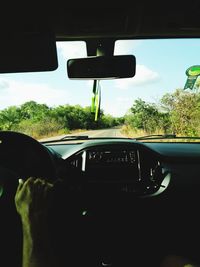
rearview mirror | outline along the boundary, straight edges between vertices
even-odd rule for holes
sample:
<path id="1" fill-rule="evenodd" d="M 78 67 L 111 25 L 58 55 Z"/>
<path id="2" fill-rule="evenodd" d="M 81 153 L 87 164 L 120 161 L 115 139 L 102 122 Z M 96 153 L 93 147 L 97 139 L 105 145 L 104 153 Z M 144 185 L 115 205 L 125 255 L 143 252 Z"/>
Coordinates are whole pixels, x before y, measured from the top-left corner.
<path id="1" fill-rule="evenodd" d="M 67 65 L 68 77 L 71 79 L 88 79 L 97 80 L 108 79 L 127 78 L 135 76 L 136 62 L 135 56 L 131 55 L 121 55 L 119 56 L 97 56 L 85 58 L 70 59 L 67 61 Z"/>

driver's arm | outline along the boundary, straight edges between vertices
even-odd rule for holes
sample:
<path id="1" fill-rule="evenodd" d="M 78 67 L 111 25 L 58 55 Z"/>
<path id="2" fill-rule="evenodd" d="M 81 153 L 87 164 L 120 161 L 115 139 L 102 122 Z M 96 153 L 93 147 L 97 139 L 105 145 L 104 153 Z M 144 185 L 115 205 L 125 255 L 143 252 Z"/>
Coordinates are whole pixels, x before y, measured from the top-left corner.
<path id="1" fill-rule="evenodd" d="M 53 185 L 44 181 L 45 180 L 37 179 L 30 178 L 23 183 L 19 183 L 15 197 L 15 202 L 17 211 L 21 217 L 23 232 L 23 267 L 51 267 L 56 266 L 52 257 L 54 255 L 51 251 L 50 243 L 48 239 L 47 226 L 47 210 L 49 202 L 49 199 Z"/>

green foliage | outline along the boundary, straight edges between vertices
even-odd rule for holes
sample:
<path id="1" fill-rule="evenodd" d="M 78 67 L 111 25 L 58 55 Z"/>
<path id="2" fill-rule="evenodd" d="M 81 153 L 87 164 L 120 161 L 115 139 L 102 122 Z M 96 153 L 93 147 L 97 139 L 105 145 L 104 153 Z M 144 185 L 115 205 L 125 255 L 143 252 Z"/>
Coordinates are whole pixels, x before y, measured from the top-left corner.
<path id="1" fill-rule="evenodd" d="M 29 101 L 20 106 L 21 107 L 12 106 L 4 110 L 0 111 L 0 130 L 11 130 L 23 132 L 36 138 L 44 137 L 67 133 L 71 130 L 82 129 L 95 129 L 111 127 L 118 125 L 119 121 L 111 116 L 109 115 L 104 115 L 104 113 L 101 109 L 101 116 L 97 122 L 94 121 L 94 116 L 91 112 L 90 106 L 84 108 L 79 105 L 72 106 L 67 104 L 53 108 L 49 108 L 46 104 L 39 104 L 34 101 Z"/>
<path id="2" fill-rule="evenodd" d="M 20 122 L 21 118 L 20 110 L 19 108 L 14 106 L 10 106 L 9 108 L 5 109 L 4 110 L 0 112 L 0 130 L 11 130 L 14 126 Z"/>
<path id="3" fill-rule="evenodd" d="M 13 130 L 17 131 L 22 132 L 31 136 L 37 139 L 42 137 L 46 137 L 56 135 L 66 134 L 69 133 L 69 130 L 65 128 L 59 123 L 56 120 L 49 117 L 45 118 L 44 118 L 40 121 L 33 122 L 31 119 L 23 120 L 12 129 Z"/>
<path id="4" fill-rule="evenodd" d="M 134 103 L 130 110 L 128 115 L 126 115 L 125 120 L 125 124 L 130 125 L 133 129 L 137 129 L 142 130 L 146 133 L 151 134 L 157 132 L 158 132 L 162 129 L 164 131 L 166 131 L 166 125 L 168 122 L 168 118 L 167 114 L 162 113 L 158 111 L 158 106 L 157 108 L 155 104 L 147 103 L 141 99 L 137 99 Z"/>
<path id="5" fill-rule="evenodd" d="M 27 119 L 31 119 L 32 121 L 36 121 L 40 120 L 49 114 L 50 110 L 50 109 L 47 105 L 43 104 L 39 104 L 34 101 L 30 101 L 21 105 L 20 110 L 21 119 L 25 120 Z"/>
<path id="6" fill-rule="evenodd" d="M 147 134 L 169 133 L 173 133 L 178 135 L 193 136 L 200 136 L 200 92 L 196 91 L 186 91 L 182 89 L 177 89 L 174 93 L 170 94 L 168 93 L 163 96 L 160 101 L 159 105 L 148 103 L 140 99 L 135 100 L 135 101 L 129 112 L 125 117 L 126 131 L 136 133 L 140 130 Z"/>
<path id="7" fill-rule="evenodd" d="M 11 130 L 23 132 L 36 138 L 40 138 L 50 136 L 68 133 L 72 130 L 81 129 L 94 129 L 109 128 L 123 125 L 124 132 L 137 135 L 147 134 L 170 133 L 174 133 L 180 135 L 200 136 L 200 93 L 198 89 L 200 85 L 200 81 L 195 91 L 186 91 L 182 89 L 178 89 L 174 92 L 170 94 L 165 94 L 160 100 L 159 104 L 148 103 L 141 99 L 136 99 L 126 116 L 119 118 L 114 118 L 113 116 L 104 114 L 102 109 L 100 113 L 100 117 L 98 121 L 94 121 L 94 114 L 91 113 L 91 108 L 78 105 L 73 106 L 68 104 L 52 108 L 51 108 L 44 104 L 39 104 L 34 101 L 29 101 L 18 107 L 12 106 L 0 111 L 0 130 Z"/>
<path id="8" fill-rule="evenodd" d="M 163 109 L 164 109 L 169 113 L 170 123 L 171 132 L 178 134 L 185 135 L 191 135 L 195 136 L 200 135 L 200 93 L 197 92 L 185 91 L 181 89 L 177 89 L 173 94 L 166 94 L 162 97 L 161 102 Z"/>

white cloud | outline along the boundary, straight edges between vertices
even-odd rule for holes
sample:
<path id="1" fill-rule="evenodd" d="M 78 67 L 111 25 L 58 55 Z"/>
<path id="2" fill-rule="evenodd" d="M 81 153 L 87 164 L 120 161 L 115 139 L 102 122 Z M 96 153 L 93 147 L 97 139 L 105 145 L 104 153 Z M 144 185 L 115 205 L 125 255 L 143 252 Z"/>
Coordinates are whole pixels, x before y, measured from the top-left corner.
<path id="1" fill-rule="evenodd" d="M 130 54 L 134 54 L 134 51 L 142 41 L 140 40 L 118 40 L 120 41 L 116 41 L 115 46 L 114 54 L 117 55 Z"/>
<path id="2" fill-rule="evenodd" d="M 128 97 L 117 97 L 117 98 L 112 100 L 112 103 L 111 103 L 107 101 L 101 105 L 106 114 L 110 114 L 117 117 L 124 116 L 125 114 L 132 105 L 134 100 L 132 98 Z"/>
<path id="3" fill-rule="evenodd" d="M 8 88 L 9 84 L 6 79 L 0 79 L 0 90 Z"/>
<path id="4" fill-rule="evenodd" d="M 78 41 L 76 42 L 57 42 L 57 47 L 60 51 L 61 54 L 65 59 L 72 58 L 86 57 L 87 55 L 86 50 L 86 46 L 85 42 Z"/>
<path id="5" fill-rule="evenodd" d="M 5 86 L 4 87 L 2 92 L 1 90 L 1 96 L 0 109 L 3 109 L 9 106 L 14 105 L 20 105 L 28 101 L 32 100 L 37 102 L 38 103 L 45 103 L 50 106 L 55 106 L 57 105 L 66 103 L 70 101 L 70 96 L 68 91 L 66 90 L 59 90 L 58 88 L 54 89 L 44 83 L 27 83 L 19 81 L 7 79 L 7 80 L 3 79 L 5 80 L 0 80 L 0 89 L 1 87 L 2 81 Z"/>
<path id="6" fill-rule="evenodd" d="M 143 65 L 137 65 L 136 68 L 136 73 L 135 77 L 131 78 L 124 79 L 120 79 L 115 81 L 115 84 L 117 88 L 124 89 L 133 88 L 133 86 L 141 86 L 152 83 L 157 82 L 160 78 L 158 73 L 154 71 Z"/>

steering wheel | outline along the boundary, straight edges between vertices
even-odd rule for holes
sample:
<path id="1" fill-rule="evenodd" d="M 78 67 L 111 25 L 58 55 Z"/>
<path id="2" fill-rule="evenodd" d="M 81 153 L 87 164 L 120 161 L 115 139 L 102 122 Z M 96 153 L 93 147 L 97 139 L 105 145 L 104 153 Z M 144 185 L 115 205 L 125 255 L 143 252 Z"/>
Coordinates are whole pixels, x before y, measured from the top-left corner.
<path id="1" fill-rule="evenodd" d="M 27 135 L 18 132 L 8 131 L 0 131 L 0 196 L 5 189 L 11 184 L 15 184 L 15 189 L 19 178 L 26 180 L 29 176 L 42 178 L 51 181 L 55 180 L 56 176 L 56 171 L 52 155 L 48 149 L 33 138 Z"/>

